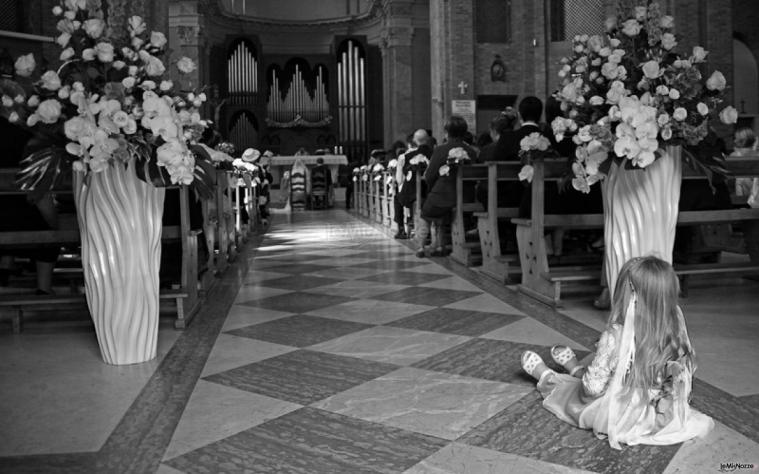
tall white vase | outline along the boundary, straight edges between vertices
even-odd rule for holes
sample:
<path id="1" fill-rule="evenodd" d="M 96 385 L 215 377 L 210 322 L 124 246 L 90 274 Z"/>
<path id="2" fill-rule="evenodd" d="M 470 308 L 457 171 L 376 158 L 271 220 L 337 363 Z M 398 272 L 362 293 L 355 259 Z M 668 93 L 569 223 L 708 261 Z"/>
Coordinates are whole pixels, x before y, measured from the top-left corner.
<path id="1" fill-rule="evenodd" d="M 156 357 L 159 311 L 159 273 L 161 250 L 162 217 L 165 190 L 143 182 L 137 177 L 134 164 L 130 162 L 128 167 L 118 163 L 99 173 L 91 173 L 86 177 L 81 173 L 75 173 L 74 191 L 81 237 L 82 255 L 87 302 L 94 324 L 102 356 L 106 363 L 116 365 L 134 364 L 148 361 Z"/>
<path id="2" fill-rule="evenodd" d="M 682 175 L 682 149 L 678 146 L 669 146 L 664 150 L 666 154 L 644 169 L 629 169 L 613 164 L 603 184 L 605 259 L 605 270 L 610 292 L 613 294 L 619 271 L 626 261 L 635 257 L 654 255 L 671 263 L 677 222 Z"/>

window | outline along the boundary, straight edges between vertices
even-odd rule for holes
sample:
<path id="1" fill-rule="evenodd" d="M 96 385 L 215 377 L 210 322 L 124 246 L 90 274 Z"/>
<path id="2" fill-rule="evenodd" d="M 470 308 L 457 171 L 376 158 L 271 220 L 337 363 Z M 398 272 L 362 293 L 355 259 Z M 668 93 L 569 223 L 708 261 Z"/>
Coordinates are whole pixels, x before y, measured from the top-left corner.
<path id="1" fill-rule="evenodd" d="M 0 30 L 3 30 L 17 32 L 23 32 L 23 11 L 20 0 L 0 0 Z"/>
<path id="2" fill-rule="evenodd" d="M 550 24 L 551 41 L 556 42 L 571 40 L 577 35 L 587 34 L 591 35 L 604 33 L 605 13 L 605 7 L 604 0 L 550 0 Z"/>
<path id="3" fill-rule="evenodd" d="M 511 31 L 511 0 L 477 0 L 475 6 L 475 18 L 476 39 L 478 43 L 504 43 L 510 41 Z"/>

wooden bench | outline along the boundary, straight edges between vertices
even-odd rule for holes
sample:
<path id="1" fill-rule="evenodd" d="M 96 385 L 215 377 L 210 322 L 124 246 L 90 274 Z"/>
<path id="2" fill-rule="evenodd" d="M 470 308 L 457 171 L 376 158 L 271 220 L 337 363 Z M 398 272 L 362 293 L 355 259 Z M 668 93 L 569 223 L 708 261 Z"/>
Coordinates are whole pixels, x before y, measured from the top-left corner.
<path id="1" fill-rule="evenodd" d="M 454 209 L 451 224 L 451 258 L 456 261 L 466 266 L 478 265 L 483 260 L 479 240 L 468 242 L 466 234 L 466 221 L 473 213 L 483 211 L 483 205 L 476 201 L 475 188 L 478 181 L 486 180 L 488 176 L 488 169 L 486 165 L 480 164 L 466 164 L 457 166 L 456 183 L 456 205 Z"/>
<path id="2" fill-rule="evenodd" d="M 544 230 L 559 228 L 572 229 L 602 229 L 604 224 L 603 214 L 544 215 L 544 190 L 545 182 L 559 180 L 566 171 L 566 159 L 535 160 L 531 194 L 532 198 L 531 219 L 516 218 L 511 221 L 517 225 L 517 238 L 522 275 L 522 281 L 519 287 L 521 291 L 543 302 L 556 306 L 561 306 L 561 291 L 563 285 L 585 281 L 600 281 L 601 271 L 598 265 L 590 266 L 581 265 L 550 268 L 546 252 L 544 238 Z M 688 226 L 719 223 L 732 223 L 759 219 L 759 209 L 728 209 L 724 210 L 692 211 L 679 212 L 677 226 Z M 714 264 L 674 264 L 676 274 L 684 278 L 683 287 L 687 293 L 687 277 L 691 275 L 755 271 L 759 270 L 759 264 L 749 263 L 718 263 Z M 733 176 L 759 176 L 759 160 L 755 157 L 728 161 L 728 168 Z M 683 169 L 683 179 L 704 179 L 684 164 Z"/>
<path id="3" fill-rule="evenodd" d="M 521 164 L 517 162 L 490 162 L 486 164 L 488 172 L 487 177 L 488 188 L 486 212 L 478 212 L 474 214 L 477 219 L 480 244 L 482 255 L 482 272 L 502 283 L 507 283 L 520 272 L 519 259 L 518 253 L 510 254 L 503 254 L 499 226 L 499 222 L 519 217 L 519 207 L 499 207 L 498 196 L 498 183 L 520 183 L 518 174 L 521 169 Z"/>
<path id="4" fill-rule="evenodd" d="M 182 259 L 178 289 L 162 291 L 161 298 L 170 299 L 176 303 L 174 310 L 176 314 L 175 327 L 180 328 L 186 327 L 188 321 L 198 310 L 200 303 L 198 291 L 198 256 L 197 239 L 200 232 L 191 230 L 189 214 L 189 189 L 185 186 L 170 188 L 178 190 L 180 201 L 180 224 L 175 226 L 162 226 L 162 241 L 179 241 L 182 249 Z M 81 241 L 76 217 L 72 215 L 61 215 L 59 221 L 59 229 L 53 230 L 0 232 L 0 246 L 13 246 L 21 243 L 25 245 L 64 244 L 77 244 Z M 21 295 L 6 295 L 0 307 L 46 306 L 51 305 L 50 301 L 77 299 L 81 295 L 64 295 L 52 297 L 49 300 L 37 295 L 19 294 Z M 16 169 L 2 169 L 0 173 L 0 194 L 26 194 L 18 189 L 14 182 Z M 17 313 L 13 321 L 14 328 L 20 328 L 21 309 L 15 310 Z M 58 194 L 71 194 L 72 190 L 68 188 L 54 190 Z M 39 298 L 39 303 L 32 302 Z"/>

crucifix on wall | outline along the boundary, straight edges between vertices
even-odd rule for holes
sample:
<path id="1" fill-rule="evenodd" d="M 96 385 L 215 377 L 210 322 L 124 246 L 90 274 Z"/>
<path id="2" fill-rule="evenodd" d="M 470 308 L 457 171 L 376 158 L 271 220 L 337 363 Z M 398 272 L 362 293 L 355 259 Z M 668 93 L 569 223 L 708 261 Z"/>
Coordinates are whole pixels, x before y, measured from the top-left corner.
<path id="1" fill-rule="evenodd" d="M 468 84 L 462 80 L 457 86 L 459 90 L 461 95 L 464 95 L 466 92 L 468 88 Z"/>

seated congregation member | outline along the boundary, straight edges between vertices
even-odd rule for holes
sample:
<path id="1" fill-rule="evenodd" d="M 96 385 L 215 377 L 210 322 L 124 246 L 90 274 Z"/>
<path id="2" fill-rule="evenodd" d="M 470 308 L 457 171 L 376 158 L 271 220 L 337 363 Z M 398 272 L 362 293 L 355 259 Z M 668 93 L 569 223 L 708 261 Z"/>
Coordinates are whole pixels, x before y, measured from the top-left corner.
<path id="1" fill-rule="evenodd" d="M 513 131 L 518 121 L 518 116 L 516 111 L 513 107 L 508 107 L 492 119 L 490 123 L 490 129 L 489 134 L 492 140 L 491 143 L 483 147 L 478 158 L 478 162 L 498 161 L 495 156 L 500 138 L 505 134 Z M 518 207 L 521 200 L 522 190 L 521 184 L 517 183 L 504 183 L 504 186 L 499 186 L 498 193 L 499 207 Z M 488 190 L 486 181 L 480 181 L 477 186 L 476 194 L 478 200 L 487 209 L 487 200 Z"/>
<path id="2" fill-rule="evenodd" d="M 759 177 L 741 177 L 735 179 L 735 192 L 736 196 L 741 202 L 741 207 L 759 208 Z M 736 131 L 734 141 L 735 149 L 728 159 L 754 155 L 757 155 L 757 138 L 753 131 L 749 128 L 742 128 Z M 752 263 L 759 263 L 759 220 L 747 221 L 742 224 L 744 237 L 746 248 Z"/>
<path id="3" fill-rule="evenodd" d="M 395 180 L 397 185 L 397 192 L 394 199 L 395 213 L 395 220 L 399 230 L 394 238 L 399 239 L 410 238 L 411 229 L 414 217 L 413 212 L 416 199 L 416 175 L 412 167 L 411 161 L 415 156 L 422 155 L 429 159 L 432 154 L 432 149 L 429 145 L 430 137 L 425 129 L 418 129 L 411 137 L 409 144 L 409 149 L 398 157 Z"/>
<path id="4" fill-rule="evenodd" d="M 607 438 L 611 448 L 621 449 L 621 444 L 673 445 L 697 437 L 703 437 L 715 426 L 712 419 L 689 406 L 693 377 L 696 366 L 694 350 L 689 339 L 684 317 L 678 303 L 679 281 L 671 265 L 655 257 L 633 258 L 623 266 L 616 284 L 613 305 L 606 328 L 601 336 L 595 356 L 587 368 L 581 366 L 572 350 L 565 346 L 553 346 L 550 356 L 569 373 L 560 374 L 548 368 L 538 354 L 527 350 L 522 357 L 522 369 L 538 381 L 537 388 L 544 399 L 543 406 L 561 420 L 579 428 L 591 430 L 600 438 Z"/>
<path id="5" fill-rule="evenodd" d="M 264 152 L 264 154 L 259 163 L 260 177 L 261 183 L 259 193 L 259 216 L 260 214 L 264 226 L 268 225 L 270 214 L 269 210 L 271 194 L 271 187 L 274 179 L 270 169 L 271 158 L 274 154 L 268 150 Z"/>
<path id="6" fill-rule="evenodd" d="M 472 160 L 476 157 L 474 149 L 463 141 L 467 130 L 467 123 L 461 116 L 450 116 L 444 128 L 446 135 L 446 142 L 433 150 L 429 165 L 424 174 L 424 179 L 429 190 L 421 209 L 421 217 L 418 221 L 417 237 L 419 249 L 416 255 L 423 258 L 426 254 L 424 246 L 428 235 L 431 235 L 431 244 L 432 256 L 442 256 L 447 240 L 445 234 L 445 227 L 450 227 L 451 213 L 456 203 L 456 188 L 455 171 L 451 170 L 447 174 L 441 175 L 440 170 L 442 166 L 446 164 L 450 150 L 457 148 L 463 148 Z"/>
<path id="7" fill-rule="evenodd" d="M 520 118 L 522 122 L 519 128 L 502 134 L 496 142 L 496 146 L 492 156 L 491 161 L 519 161 L 520 143 L 523 138 L 535 132 L 539 133 L 542 131 L 539 125 L 543 110 L 543 105 L 541 100 L 533 96 L 527 96 L 520 101 L 518 108 Z"/>

